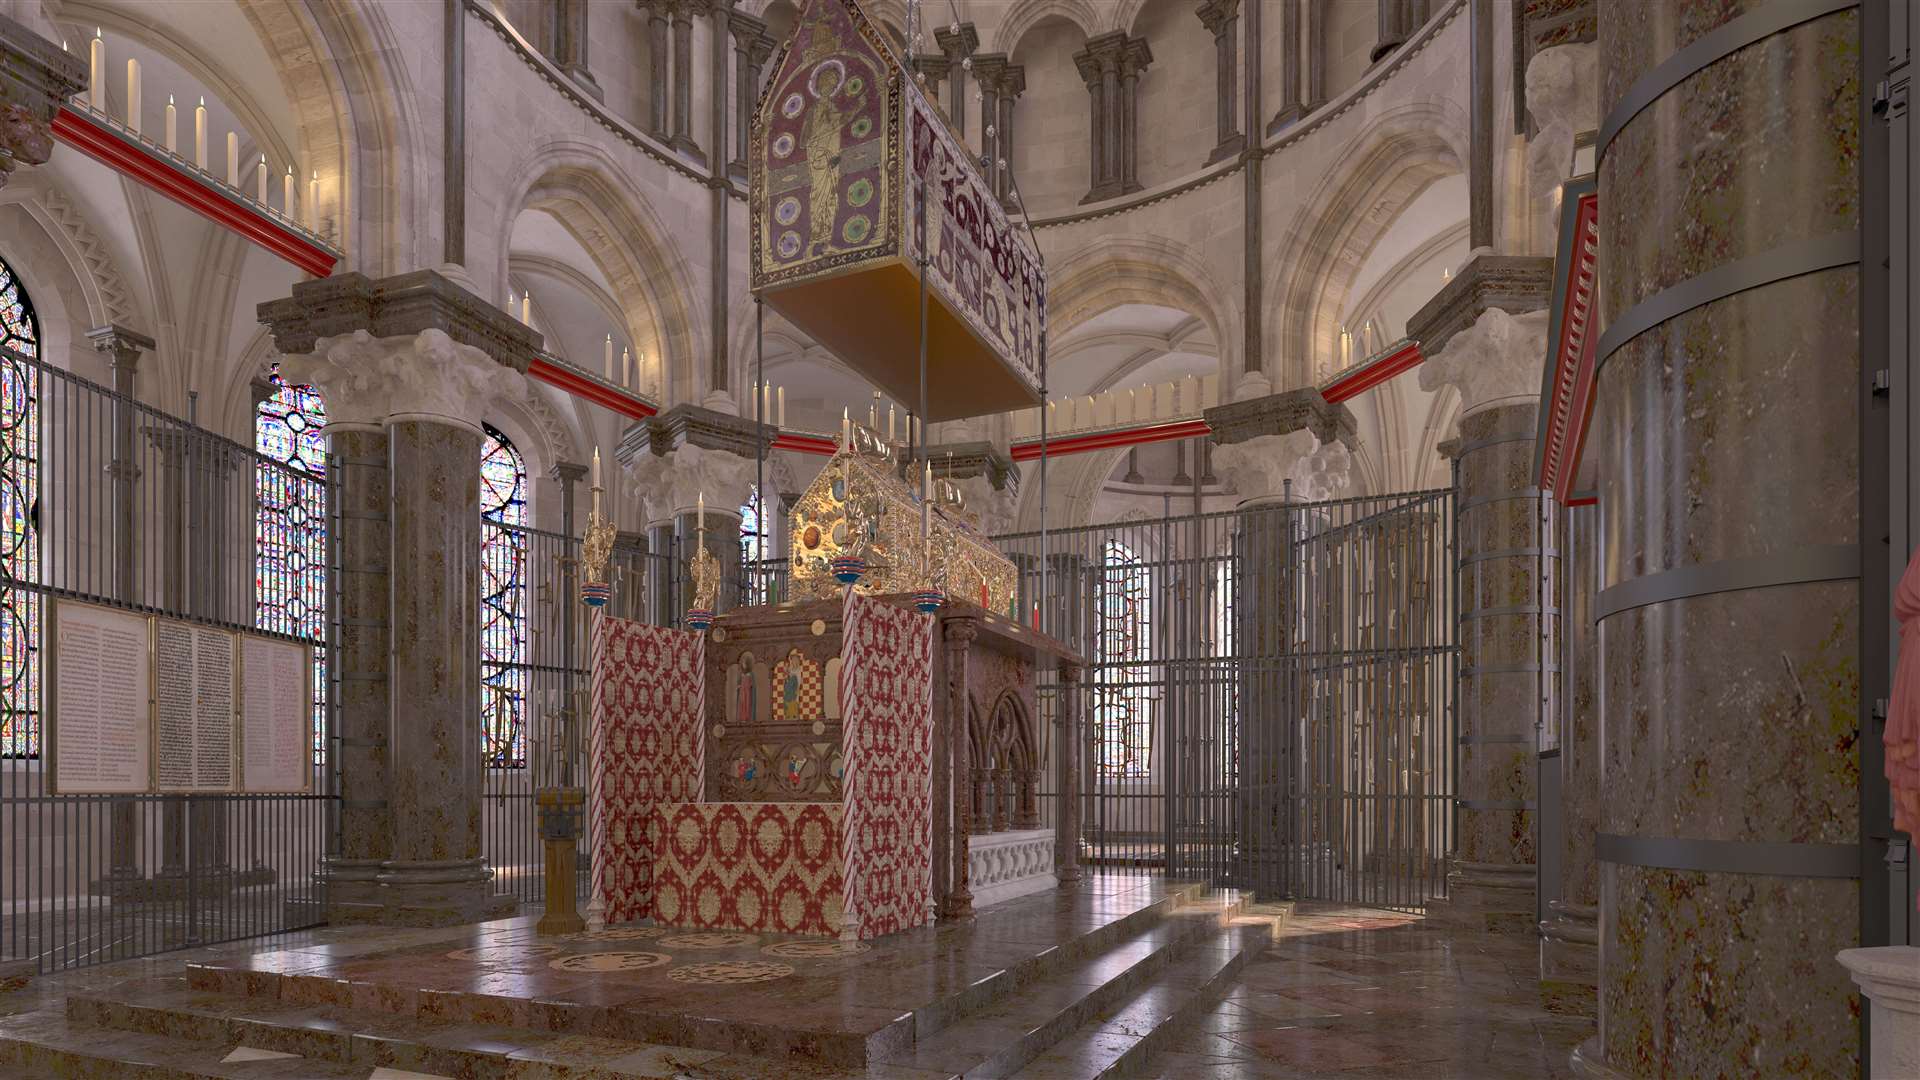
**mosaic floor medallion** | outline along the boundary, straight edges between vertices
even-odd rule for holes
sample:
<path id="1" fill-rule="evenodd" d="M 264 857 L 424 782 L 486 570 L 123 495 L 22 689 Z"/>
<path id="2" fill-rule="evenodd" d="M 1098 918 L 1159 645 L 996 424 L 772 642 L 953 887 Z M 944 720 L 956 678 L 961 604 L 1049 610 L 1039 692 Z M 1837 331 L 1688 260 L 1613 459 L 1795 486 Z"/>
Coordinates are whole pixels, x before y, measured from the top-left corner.
<path id="1" fill-rule="evenodd" d="M 709 984 L 740 984 L 772 981 L 792 975 L 794 970 L 790 965 L 763 961 L 727 961 L 678 967 L 668 971 L 667 977 L 677 982 Z"/>
<path id="2" fill-rule="evenodd" d="M 667 928 L 650 926 L 605 929 L 595 932 L 584 932 L 568 935 L 565 940 L 574 941 L 619 941 L 652 939 L 667 933 Z"/>
<path id="3" fill-rule="evenodd" d="M 552 955 L 561 951 L 561 946 L 556 944 L 525 944 L 521 945 L 501 945 L 481 946 L 454 950 L 446 954 L 447 958 L 458 960 L 472 960 L 498 962 L 529 960 Z"/>
<path id="4" fill-rule="evenodd" d="M 785 941 L 766 946 L 760 951 L 767 955 L 791 958 L 814 959 L 856 955 L 871 952 L 871 945 L 865 942 L 851 941 L 822 940 L 818 941 Z"/>
<path id="5" fill-rule="evenodd" d="M 715 949 L 730 948 L 755 944 L 760 940 L 756 934 L 728 932 L 703 932 L 697 933 L 679 934 L 663 938 L 658 942 L 662 948 Z"/>
<path id="6" fill-rule="evenodd" d="M 650 952 L 603 952 L 572 955 L 551 961 L 548 966 L 557 970 L 585 973 L 604 973 L 642 970 L 667 964 L 672 960 L 667 954 Z"/>

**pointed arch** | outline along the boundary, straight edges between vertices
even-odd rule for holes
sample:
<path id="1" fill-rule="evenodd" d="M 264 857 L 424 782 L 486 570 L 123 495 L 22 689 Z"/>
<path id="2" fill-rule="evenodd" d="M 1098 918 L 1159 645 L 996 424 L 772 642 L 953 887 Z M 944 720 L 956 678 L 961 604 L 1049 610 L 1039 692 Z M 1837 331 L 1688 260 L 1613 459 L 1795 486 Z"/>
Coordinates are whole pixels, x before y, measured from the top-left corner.
<path id="1" fill-rule="evenodd" d="M 1234 332 L 1240 314 L 1232 299 L 1236 291 L 1228 288 L 1196 252 L 1177 241 L 1157 236 L 1104 236 L 1094 240 L 1049 267 L 1049 336 L 1055 343 L 1065 340 L 1078 325 L 1110 308 L 1127 303 L 1151 304 L 1185 311 L 1203 320 L 1217 345 L 1222 375 L 1238 369 L 1238 334 Z"/>
<path id="2" fill-rule="evenodd" d="M 1049 17 L 1059 17 L 1075 25 L 1084 36 L 1092 37 L 1105 29 L 1107 21 L 1096 6 L 1088 0 L 1017 0 L 995 30 L 993 45 L 989 51 L 1003 52 L 1011 56 L 1028 30 Z"/>
<path id="3" fill-rule="evenodd" d="M 1263 302 L 1268 318 L 1263 352 L 1275 391 L 1311 384 L 1327 372 L 1324 365 L 1336 352 L 1340 314 L 1355 276 L 1369 252 L 1408 204 L 1436 179 L 1466 170 L 1465 120 L 1457 103 L 1435 99 L 1414 102 L 1386 111 L 1367 125 L 1325 172 L 1313 193 L 1299 205 L 1281 245 Z"/>
<path id="4" fill-rule="evenodd" d="M 703 312 L 688 264 L 645 196 L 602 146 L 558 135 L 536 141 L 502 207 L 493 235 L 510 237 L 514 220 L 525 210 L 541 210 L 553 216 L 589 254 L 612 290 L 630 341 L 664 363 L 667 400 L 692 400 L 701 387 L 702 358 L 710 349 Z M 503 242 L 494 271 L 493 294 L 497 302 L 505 297 L 509 254 Z"/>

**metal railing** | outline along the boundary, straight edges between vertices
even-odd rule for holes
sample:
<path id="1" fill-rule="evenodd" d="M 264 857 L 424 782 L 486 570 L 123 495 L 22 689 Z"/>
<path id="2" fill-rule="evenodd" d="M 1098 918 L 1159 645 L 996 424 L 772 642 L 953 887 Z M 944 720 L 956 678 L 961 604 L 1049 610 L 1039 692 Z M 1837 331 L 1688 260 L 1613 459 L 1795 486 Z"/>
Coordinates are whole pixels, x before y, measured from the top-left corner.
<path id="1" fill-rule="evenodd" d="M 327 481 L 319 469 L 294 468 L 78 376 L 14 353 L 0 353 L 0 620 L 0 806 L 0 956 L 36 959 L 44 972 L 316 925 L 324 912 L 324 893 L 314 874 L 329 845 L 337 796 L 330 765 L 333 727 L 324 677 L 316 682 L 311 788 L 306 794 L 60 795 L 50 789 L 42 708 L 50 605 L 66 598 L 230 629 L 264 632 L 314 648 L 318 673 L 324 675 L 330 639 L 325 597 Z"/>

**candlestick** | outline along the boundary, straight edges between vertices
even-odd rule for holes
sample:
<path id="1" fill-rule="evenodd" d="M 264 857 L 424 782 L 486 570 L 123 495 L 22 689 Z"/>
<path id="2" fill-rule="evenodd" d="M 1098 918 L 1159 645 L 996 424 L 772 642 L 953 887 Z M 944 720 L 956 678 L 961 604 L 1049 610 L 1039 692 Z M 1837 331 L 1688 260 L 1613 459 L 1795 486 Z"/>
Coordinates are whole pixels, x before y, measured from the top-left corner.
<path id="1" fill-rule="evenodd" d="M 869 416 L 869 430 L 877 429 L 878 425 L 878 415 L 877 408 L 880 396 L 879 391 L 873 391 L 870 401 Z"/>
<path id="2" fill-rule="evenodd" d="M 259 159 L 256 172 L 257 201 L 264 205 L 267 203 L 267 179 L 266 160 L 263 153 Z"/>
<path id="3" fill-rule="evenodd" d="M 173 97 L 170 93 L 164 112 L 164 147 L 170 153 L 177 153 L 177 112 Z"/>
<path id="4" fill-rule="evenodd" d="M 612 382 L 614 377 L 613 358 L 613 345 L 610 332 L 605 339 L 603 356 L 604 362 L 604 374 L 607 381 Z"/>
<path id="5" fill-rule="evenodd" d="M 127 111 L 126 122 L 129 129 L 137 135 L 141 132 L 142 92 L 140 65 L 137 58 L 130 58 L 127 62 Z"/>
<path id="6" fill-rule="evenodd" d="M 777 397 L 777 426 L 784 428 L 786 425 L 785 414 L 785 388 L 782 386 L 778 388 Z"/>
<path id="7" fill-rule="evenodd" d="M 106 48 L 98 26 L 95 37 L 90 43 L 90 77 L 88 95 L 89 106 L 97 111 L 105 111 L 107 94 L 105 83 Z"/>
<path id="8" fill-rule="evenodd" d="M 201 97 L 195 112 L 195 167 L 202 171 L 207 170 L 207 113 L 204 103 L 204 97 Z"/>
<path id="9" fill-rule="evenodd" d="M 295 182 L 292 167 L 289 165 L 283 178 L 283 216 L 290 221 L 295 220 L 295 211 L 294 188 Z"/>
<path id="10" fill-rule="evenodd" d="M 226 176 L 226 183 L 231 187 L 237 187 L 238 181 L 238 142 L 237 133 L 230 130 L 227 135 Z"/>

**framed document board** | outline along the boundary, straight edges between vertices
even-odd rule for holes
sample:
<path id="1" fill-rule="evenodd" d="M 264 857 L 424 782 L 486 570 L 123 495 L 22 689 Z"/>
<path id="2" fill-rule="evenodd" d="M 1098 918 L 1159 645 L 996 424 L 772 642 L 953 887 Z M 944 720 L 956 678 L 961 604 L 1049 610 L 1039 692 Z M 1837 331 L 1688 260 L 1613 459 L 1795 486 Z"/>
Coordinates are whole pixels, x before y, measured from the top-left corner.
<path id="1" fill-rule="evenodd" d="M 311 790 L 312 646 L 275 638 L 67 600 L 51 604 L 52 667 L 46 711 L 52 758 L 49 770 L 50 790 L 58 794 L 237 793 L 291 793 Z"/>

